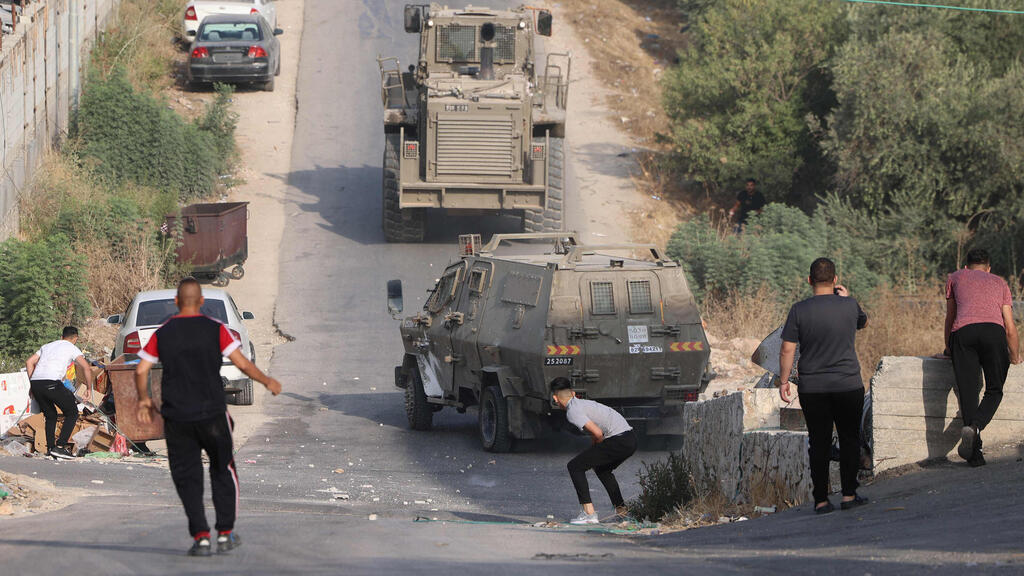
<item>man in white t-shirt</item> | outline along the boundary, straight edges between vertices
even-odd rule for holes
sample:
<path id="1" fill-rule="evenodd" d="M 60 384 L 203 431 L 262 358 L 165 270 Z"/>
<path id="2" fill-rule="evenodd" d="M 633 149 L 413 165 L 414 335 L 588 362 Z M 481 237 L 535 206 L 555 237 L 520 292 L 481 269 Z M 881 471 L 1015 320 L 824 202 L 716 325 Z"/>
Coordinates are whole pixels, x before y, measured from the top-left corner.
<path id="1" fill-rule="evenodd" d="M 558 377 L 551 382 L 552 399 L 567 412 L 567 420 L 581 430 L 591 435 L 594 444 L 570 461 L 567 467 L 582 508 L 580 515 L 569 522 L 576 525 L 595 524 L 599 522 L 590 494 L 586 471 L 592 468 L 605 488 L 618 516 L 625 518 L 627 511 L 618 483 L 613 474 L 614 470 L 637 450 L 637 440 L 633 430 L 624 417 L 612 408 L 594 401 L 577 398 L 568 378 Z"/>
<path id="2" fill-rule="evenodd" d="M 74 455 L 67 445 L 78 418 L 77 401 L 73 393 L 64 386 L 62 382 L 69 366 L 73 363 L 77 366 L 79 371 L 91 381 L 92 375 L 89 365 L 77 344 L 79 334 L 77 328 L 69 326 L 63 329 L 62 339 L 44 345 L 26 361 L 27 372 L 30 379 L 30 390 L 44 415 L 48 451 L 46 455 L 58 459 L 73 459 Z M 64 417 L 60 435 L 55 439 L 58 407 Z"/>

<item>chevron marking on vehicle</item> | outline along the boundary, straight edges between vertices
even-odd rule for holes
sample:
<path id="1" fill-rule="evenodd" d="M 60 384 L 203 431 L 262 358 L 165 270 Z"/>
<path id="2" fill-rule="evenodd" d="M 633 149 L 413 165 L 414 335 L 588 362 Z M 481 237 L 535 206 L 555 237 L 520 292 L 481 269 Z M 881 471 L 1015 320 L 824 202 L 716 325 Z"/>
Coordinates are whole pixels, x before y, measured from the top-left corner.
<path id="1" fill-rule="evenodd" d="M 581 351 L 580 345 L 547 345 L 547 355 L 552 356 L 559 355 L 557 356 L 579 355 Z"/>
<path id="2" fill-rule="evenodd" d="M 669 345 L 670 351 L 676 352 L 687 351 L 704 351 L 704 346 L 702 341 L 689 341 L 687 342 L 674 342 Z"/>

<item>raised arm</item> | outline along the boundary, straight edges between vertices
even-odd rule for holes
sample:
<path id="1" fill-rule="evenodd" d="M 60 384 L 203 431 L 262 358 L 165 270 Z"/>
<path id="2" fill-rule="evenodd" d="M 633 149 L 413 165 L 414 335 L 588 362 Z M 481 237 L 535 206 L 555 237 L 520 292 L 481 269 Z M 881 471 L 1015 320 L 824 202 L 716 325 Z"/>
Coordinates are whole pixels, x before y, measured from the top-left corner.
<path id="1" fill-rule="evenodd" d="M 278 395 L 282 389 L 281 385 L 277 380 L 266 375 L 254 364 L 243 355 L 238 347 L 229 354 L 229 360 L 246 375 L 262 384 L 274 395 Z"/>

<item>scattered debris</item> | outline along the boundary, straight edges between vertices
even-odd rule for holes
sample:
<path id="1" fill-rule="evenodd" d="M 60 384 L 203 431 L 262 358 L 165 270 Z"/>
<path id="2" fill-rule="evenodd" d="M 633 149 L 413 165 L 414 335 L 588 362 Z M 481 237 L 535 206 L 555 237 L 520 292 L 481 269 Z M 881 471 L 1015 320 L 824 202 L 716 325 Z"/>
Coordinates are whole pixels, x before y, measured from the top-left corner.
<path id="1" fill-rule="evenodd" d="M 774 514 L 777 510 L 777 505 L 772 505 L 770 506 L 754 506 L 754 512 L 765 514 Z"/>
<path id="2" fill-rule="evenodd" d="M 377 520 L 378 518 L 377 514 L 369 514 L 367 518 L 368 520 L 373 521 Z"/>

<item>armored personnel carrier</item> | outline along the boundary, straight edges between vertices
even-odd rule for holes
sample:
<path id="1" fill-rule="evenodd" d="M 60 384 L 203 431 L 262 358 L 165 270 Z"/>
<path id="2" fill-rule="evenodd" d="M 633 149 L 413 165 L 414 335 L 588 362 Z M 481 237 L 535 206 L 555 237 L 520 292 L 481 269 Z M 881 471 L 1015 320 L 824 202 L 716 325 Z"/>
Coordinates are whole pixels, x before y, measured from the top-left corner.
<path id="1" fill-rule="evenodd" d="M 524 231 L 562 230 L 563 201 L 563 142 L 571 55 L 547 53 L 541 70 L 535 62 L 535 35 L 551 36 L 551 12 L 526 8 L 499 10 L 470 6 L 460 10 L 435 5 L 406 5 L 404 16 L 405 32 L 420 35 L 418 60 L 403 71 L 397 57 L 377 58 L 381 74 L 384 115 L 385 149 L 383 157 L 383 229 L 388 242 L 418 242 L 424 239 L 427 211 L 434 208 L 463 213 L 504 213 L 522 216 Z"/>
<path id="2" fill-rule="evenodd" d="M 423 310 L 402 320 L 400 330 L 405 352 L 400 365 L 395 368 L 395 385 L 405 390 L 405 405 L 411 429 L 428 430 L 434 413 L 448 406 L 462 412 L 475 405 L 479 410 L 479 433 L 484 449 L 496 452 L 510 451 L 515 440 L 539 438 L 547 428 L 560 428 L 565 413 L 552 404 L 549 383 L 559 375 L 570 378 L 578 395 L 613 406 L 642 431 L 652 434 L 681 433 L 682 404 L 696 399 L 708 384 L 710 351 L 697 306 L 680 267 L 649 245 L 583 246 L 574 233 L 498 234 L 484 247 L 476 235 L 460 237 L 460 258 L 448 267 L 432 289 Z M 388 282 L 388 308 L 394 318 L 402 313 L 401 281 Z M 531 243 L 515 247 L 515 243 L 547 241 L 547 250 Z"/>

